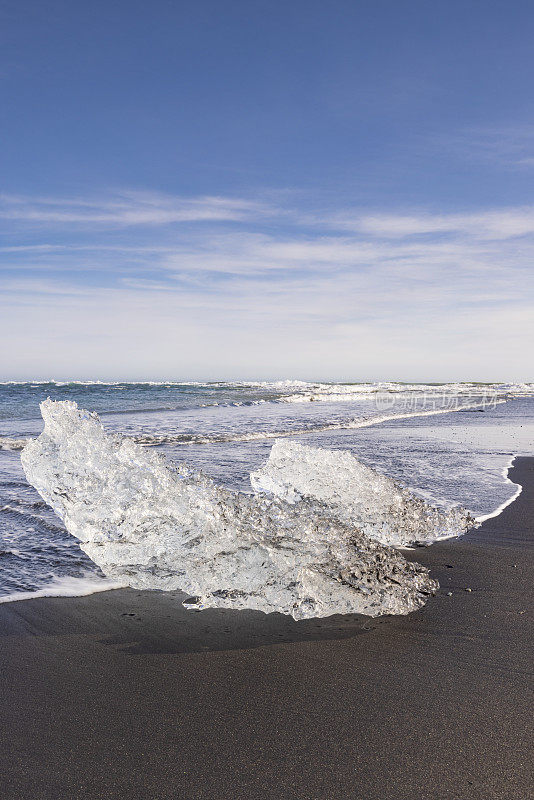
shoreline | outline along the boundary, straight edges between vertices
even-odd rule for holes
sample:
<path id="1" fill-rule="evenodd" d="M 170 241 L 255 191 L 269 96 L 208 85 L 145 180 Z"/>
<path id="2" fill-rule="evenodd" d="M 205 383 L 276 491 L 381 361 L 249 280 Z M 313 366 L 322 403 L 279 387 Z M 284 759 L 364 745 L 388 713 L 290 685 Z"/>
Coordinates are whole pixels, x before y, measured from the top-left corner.
<path id="1" fill-rule="evenodd" d="M 520 496 L 523 488 L 521 484 L 516 484 L 509 478 L 509 474 L 517 457 L 521 457 L 517 454 L 513 454 L 510 458 L 507 465 L 503 468 L 502 473 L 506 482 L 516 486 L 516 490 L 512 496 L 501 504 L 492 512 L 486 515 L 482 515 L 475 518 L 477 522 L 482 523 L 490 519 L 500 516 L 501 513 Z"/>
<path id="2" fill-rule="evenodd" d="M 178 594 L 119 589 L 78 597 L 34 598 L 0 605 L 0 671 L 2 675 L 0 771 L 4 800 L 91 800 L 95 798 L 222 800 L 287 798 L 298 800 L 524 800 L 534 792 L 532 768 L 532 610 L 534 566 L 534 458 L 518 456 L 508 473 L 523 489 L 502 511 L 463 537 L 439 541 L 404 555 L 429 567 L 442 588 L 423 608 L 406 616 L 366 617 L 351 615 L 296 622 L 282 615 L 216 610 L 193 612 L 181 608 Z"/>
<path id="3" fill-rule="evenodd" d="M 51 597 L 81 597 L 113 590 L 120 588 L 130 588 L 108 578 L 95 576 L 77 578 L 70 576 L 64 576 L 55 578 L 48 584 L 35 591 L 18 591 L 8 595 L 0 596 L 0 605 L 19 601 Z M 511 481 L 508 476 L 516 458 L 525 457 L 515 454 L 510 457 L 507 465 L 503 468 L 502 473 L 506 482 L 516 486 L 514 494 L 489 514 L 476 517 L 475 521 L 481 524 L 486 521 L 497 517 L 511 504 L 518 498 L 522 490 L 522 486 Z M 436 540 L 429 546 L 433 546 L 439 542 L 454 540 L 470 535 L 471 531 L 458 537 L 453 536 Z M 404 546 L 396 548 L 403 552 L 416 551 L 418 546 Z M 76 583 L 80 583 L 80 591 L 76 593 L 72 589 Z M 94 588 L 90 588 L 94 581 Z M 107 582 L 108 586 L 104 586 Z M 99 586 L 103 588 L 95 588 Z"/>

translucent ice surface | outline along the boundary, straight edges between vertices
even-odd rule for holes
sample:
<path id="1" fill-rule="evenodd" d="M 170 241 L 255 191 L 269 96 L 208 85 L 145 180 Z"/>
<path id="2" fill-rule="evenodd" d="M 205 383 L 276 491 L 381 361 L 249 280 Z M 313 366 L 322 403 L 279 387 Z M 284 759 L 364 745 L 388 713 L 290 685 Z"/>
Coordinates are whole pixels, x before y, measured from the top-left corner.
<path id="1" fill-rule="evenodd" d="M 406 561 L 399 552 L 367 536 L 358 522 L 334 519 L 331 506 L 311 497 L 293 505 L 278 497 L 245 495 L 225 489 L 184 465 L 170 465 L 162 456 L 126 438 L 105 433 L 97 416 L 79 409 L 73 401 L 46 401 L 40 405 L 45 425 L 42 435 L 28 443 L 20 456 L 28 480 L 63 521 L 68 531 L 79 540 L 82 548 L 110 579 L 138 588 L 182 590 L 195 596 L 187 605 L 283 612 L 297 619 L 357 612 L 374 616 L 386 613 L 406 613 L 420 606 L 438 586 L 422 566 Z"/>
<path id="2" fill-rule="evenodd" d="M 463 533 L 476 522 L 464 509 L 454 508 L 448 511 L 439 510 L 424 500 L 417 497 L 392 479 L 361 463 L 350 452 L 305 446 L 291 440 L 284 439 L 276 441 L 265 466 L 251 474 L 252 486 L 256 491 L 279 497 L 289 503 L 295 503 L 304 499 L 321 502 L 330 517 L 351 526 L 356 526 L 365 536 L 389 546 L 403 546 L 415 543 L 428 543 Z"/>

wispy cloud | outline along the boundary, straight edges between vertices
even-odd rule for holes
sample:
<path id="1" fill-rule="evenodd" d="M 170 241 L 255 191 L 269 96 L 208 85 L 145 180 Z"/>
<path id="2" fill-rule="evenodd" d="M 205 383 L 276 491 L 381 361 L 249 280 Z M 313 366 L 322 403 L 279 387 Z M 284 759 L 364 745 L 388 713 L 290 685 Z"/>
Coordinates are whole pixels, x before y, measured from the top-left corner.
<path id="1" fill-rule="evenodd" d="M 433 141 L 434 147 L 439 147 L 441 153 L 446 152 L 450 155 L 464 162 L 477 163 L 508 169 L 531 169 L 534 165 L 534 125 L 527 123 L 522 124 L 480 127 L 471 127 L 441 136 L 435 137 Z"/>
<path id="2" fill-rule="evenodd" d="M 534 314 L 534 208 L 526 207 L 473 211 L 463 214 L 436 214 L 418 210 L 381 213 L 331 207 L 313 215 L 298 207 L 235 200 L 229 205 L 208 203 L 205 197 L 189 200 L 188 212 L 208 208 L 231 216 L 194 217 L 202 226 L 183 224 L 179 199 L 138 200 L 111 201 L 96 212 L 93 200 L 78 200 L 68 212 L 84 220 L 83 225 L 60 220 L 69 204 L 62 200 L 21 200 L 19 209 L 50 209 L 52 219 L 41 218 L 37 232 L 31 216 L 19 217 L 20 226 L 0 252 L 2 269 L 0 311 L 4 339 L 4 372 L 33 347 L 43 357 L 60 349 L 64 375 L 76 367 L 76 350 L 125 368 L 129 374 L 171 374 L 162 366 L 179 363 L 181 376 L 207 375 L 206 364 L 220 364 L 228 375 L 244 376 L 245 364 L 256 363 L 258 353 L 269 353 L 271 374 L 305 374 L 295 366 L 306 363 L 308 376 L 318 356 L 332 366 L 332 376 L 347 374 L 351 363 L 367 370 L 366 376 L 391 374 L 402 345 L 409 353 L 414 370 L 418 356 L 431 366 L 440 347 L 445 348 L 451 364 L 468 337 L 471 356 L 463 377 L 482 377 L 494 357 L 504 364 L 526 362 L 506 351 L 513 341 L 518 348 Z M 497 329 L 503 323 L 517 325 L 515 334 Z M 89 224 L 90 215 L 109 220 L 103 225 Z M 141 353 L 137 362 L 129 350 L 132 346 Z M 369 372 L 374 358 L 381 371 Z M 148 218 L 173 221 L 149 223 Z"/>
<path id="3" fill-rule="evenodd" d="M 266 204 L 252 200 L 227 197 L 209 196 L 187 198 L 154 193 L 129 191 L 93 199 L 41 197 L 36 198 L 12 195 L 0 195 L 0 218 L 29 223 L 44 223 L 67 226 L 76 225 L 95 225 L 106 227 L 147 225 L 156 226 L 188 222 L 245 221 L 272 215 L 275 210 Z"/>
<path id="4" fill-rule="evenodd" d="M 421 236 L 429 234 L 456 234 L 483 240 L 506 239 L 534 234 L 534 205 L 482 211 L 474 213 L 454 214 L 436 214 L 421 212 L 393 214 L 389 213 L 363 214 L 355 212 L 351 213 L 344 212 L 334 215 L 331 220 L 332 224 L 380 238 L 399 238 L 411 236 Z"/>

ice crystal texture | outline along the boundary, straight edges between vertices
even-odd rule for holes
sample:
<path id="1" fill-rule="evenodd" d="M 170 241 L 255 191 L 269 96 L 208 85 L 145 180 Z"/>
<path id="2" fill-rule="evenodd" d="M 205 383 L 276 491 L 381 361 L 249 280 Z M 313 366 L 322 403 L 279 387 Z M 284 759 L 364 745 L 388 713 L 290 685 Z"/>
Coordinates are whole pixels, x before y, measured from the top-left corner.
<path id="1" fill-rule="evenodd" d="M 305 499 L 293 506 L 281 498 L 233 493 L 181 464 L 174 465 L 128 438 L 105 434 L 97 415 L 78 409 L 74 402 L 47 400 L 40 405 L 45 425 L 42 435 L 28 443 L 21 456 L 27 478 L 64 522 L 69 532 L 79 539 L 81 547 L 108 577 L 142 589 L 182 590 L 194 596 L 196 607 L 220 607 L 290 613 L 295 619 L 358 612 L 374 616 L 386 613 L 407 613 L 420 606 L 438 586 L 422 566 L 406 561 L 400 553 L 366 536 L 358 526 L 333 519 L 329 508 L 317 500 Z"/>
<path id="2" fill-rule="evenodd" d="M 254 491 L 270 494 L 293 504 L 304 499 L 318 501 L 324 504 L 324 511 L 333 519 L 358 528 L 364 535 L 385 545 L 400 547 L 416 543 L 427 543 L 463 533 L 476 522 L 465 510 L 457 507 L 447 511 L 440 510 L 419 498 L 395 481 L 361 463 L 350 452 L 329 450 L 307 446 L 288 440 L 278 440 L 273 447 L 266 465 L 250 475 Z"/>

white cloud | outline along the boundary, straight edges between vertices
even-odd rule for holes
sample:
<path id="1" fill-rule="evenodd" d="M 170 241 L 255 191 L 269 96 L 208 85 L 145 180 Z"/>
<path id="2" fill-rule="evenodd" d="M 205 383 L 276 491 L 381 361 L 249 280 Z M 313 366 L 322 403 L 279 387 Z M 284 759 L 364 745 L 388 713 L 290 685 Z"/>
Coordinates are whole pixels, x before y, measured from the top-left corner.
<path id="1" fill-rule="evenodd" d="M 312 219 L 294 211 L 284 216 L 281 208 L 236 203 L 232 208 L 221 201 L 221 213 L 243 214 L 239 220 L 215 217 L 200 228 L 180 224 L 178 212 L 181 201 L 149 195 L 142 200 L 115 200 L 97 213 L 107 218 L 112 232 L 78 228 L 74 238 L 58 216 L 40 222 L 46 234 L 39 243 L 29 217 L 14 242 L 0 250 L 5 275 L 1 287 L 0 320 L 3 349 L 0 371 L 7 376 L 36 373 L 39 363 L 47 374 L 147 377 L 249 377 L 268 376 L 436 379 L 533 378 L 534 363 L 524 344 L 534 320 L 534 209 L 521 208 L 453 214 L 353 214 L 343 210 Z M 20 209 L 39 207 L 61 215 L 68 206 L 63 200 L 20 200 Z M 81 199 L 69 208 L 86 222 L 96 213 L 94 203 Z M 163 221 L 167 212 L 175 214 L 169 228 L 152 231 L 146 223 L 153 211 Z M 203 198 L 188 209 L 220 208 Z M 267 215 L 278 220 L 276 228 L 264 226 Z M 122 224 L 130 224 L 125 235 L 119 230 Z"/>
<path id="2" fill-rule="evenodd" d="M 0 218 L 27 223 L 45 223 L 64 226 L 95 225 L 106 227 L 150 225 L 165 225 L 190 222 L 243 221 L 268 216 L 274 212 L 267 204 L 245 199 L 211 196 L 190 198 L 143 192 L 124 192 L 89 200 L 81 198 L 30 197 L 0 194 Z"/>
<path id="3" fill-rule="evenodd" d="M 338 378 L 457 379 L 516 379 L 532 377 L 532 359 L 525 347 L 525 337 L 534 335 L 534 305 L 515 300 L 503 303 L 489 314 L 486 305 L 472 307 L 454 303 L 454 291 L 447 302 L 440 290 L 411 292 L 408 288 L 352 285 L 348 280 L 336 287 L 323 280 L 283 292 L 279 285 L 264 293 L 240 287 L 237 293 L 222 298 L 197 291 L 172 292 L 154 287 L 149 292 L 130 289 L 91 290 L 82 295 L 65 297 L 61 293 L 4 295 L 0 306 L 4 345 L 0 359 L 1 374 L 12 376 L 101 377 L 248 378 L 281 376 Z"/>
<path id="4" fill-rule="evenodd" d="M 534 207 L 519 207 L 509 209 L 491 210 L 477 213 L 455 214 L 435 214 L 423 213 L 401 214 L 338 215 L 332 219 L 333 224 L 380 238 L 399 238 L 411 236 L 433 234 L 462 234 L 469 237 L 489 240 L 511 238 L 534 234 Z"/>

